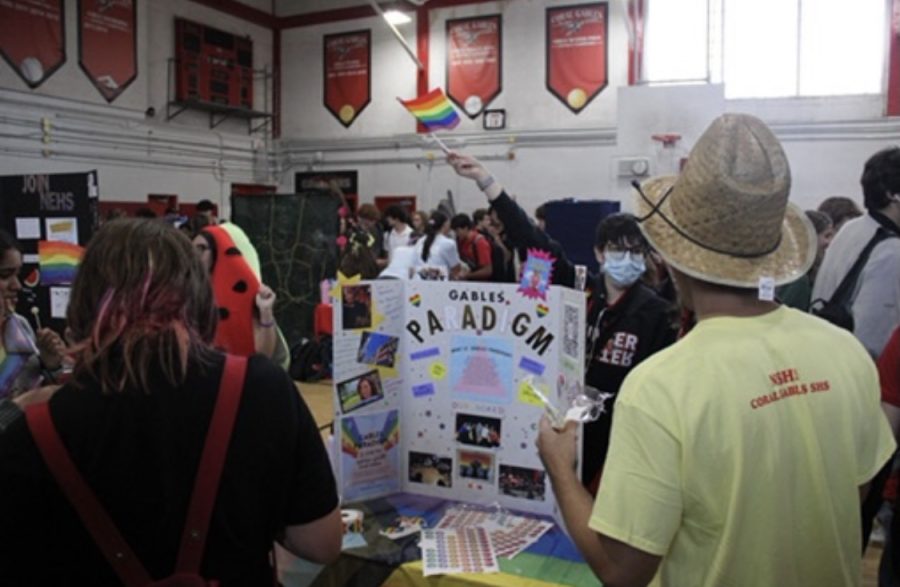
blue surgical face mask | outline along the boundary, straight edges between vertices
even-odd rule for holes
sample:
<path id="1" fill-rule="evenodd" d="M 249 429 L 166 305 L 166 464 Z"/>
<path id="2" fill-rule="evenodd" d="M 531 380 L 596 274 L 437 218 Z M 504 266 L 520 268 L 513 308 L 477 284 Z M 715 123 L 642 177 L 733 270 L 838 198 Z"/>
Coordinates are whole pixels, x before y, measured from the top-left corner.
<path id="1" fill-rule="evenodd" d="M 636 282 L 642 276 L 646 269 L 644 255 L 639 253 L 625 252 L 613 252 L 611 251 L 606 253 L 602 268 L 603 273 L 608 276 L 617 286 L 625 288 L 630 286 Z"/>

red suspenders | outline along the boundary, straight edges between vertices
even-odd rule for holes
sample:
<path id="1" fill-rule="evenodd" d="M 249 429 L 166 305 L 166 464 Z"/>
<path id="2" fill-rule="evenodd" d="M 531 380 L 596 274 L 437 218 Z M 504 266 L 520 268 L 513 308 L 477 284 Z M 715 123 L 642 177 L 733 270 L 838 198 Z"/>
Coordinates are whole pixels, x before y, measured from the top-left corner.
<path id="1" fill-rule="evenodd" d="M 207 434 L 188 510 L 174 575 L 161 581 L 159 585 L 197 584 L 206 585 L 199 576 L 209 525 L 219 486 L 228 446 L 243 388 L 248 358 L 227 355 L 214 410 Z M 51 418 L 48 402 L 27 406 L 26 417 L 32 435 L 51 473 L 100 549 L 124 584 L 129 587 L 144 587 L 154 584 L 143 565 L 137 558 L 73 463 L 58 434 Z"/>

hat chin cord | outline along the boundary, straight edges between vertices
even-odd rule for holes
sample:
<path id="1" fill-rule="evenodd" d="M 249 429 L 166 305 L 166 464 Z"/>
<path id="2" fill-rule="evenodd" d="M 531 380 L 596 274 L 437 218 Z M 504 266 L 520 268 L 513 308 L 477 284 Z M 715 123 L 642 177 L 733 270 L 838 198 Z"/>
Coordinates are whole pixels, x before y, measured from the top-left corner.
<path id="1" fill-rule="evenodd" d="M 781 243 L 783 234 L 779 234 L 779 237 L 773 246 L 761 252 L 747 253 L 729 251 L 709 245 L 691 236 L 679 227 L 662 212 L 661 207 L 666 200 L 672 193 L 674 185 L 669 187 L 658 202 L 654 203 L 648 196 L 646 196 L 637 180 L 633 180 L 631 184 L 645 202 L 651 206 L 650 211 L 645 215 L 640 217 L 636 217 L 637 223 L 642 223 L 651 218 L 652 216 L 657 215 L 679 235 L 690 242 L 702 248 L 720 254 L 740 258 L 756 258 L 766 256 L 777 250 Z"/>

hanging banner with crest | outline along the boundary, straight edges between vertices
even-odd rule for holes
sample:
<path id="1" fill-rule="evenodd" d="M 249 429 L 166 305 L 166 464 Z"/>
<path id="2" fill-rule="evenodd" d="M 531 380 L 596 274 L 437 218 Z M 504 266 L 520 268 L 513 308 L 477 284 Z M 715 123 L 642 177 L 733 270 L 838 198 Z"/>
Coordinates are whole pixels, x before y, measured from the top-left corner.
<path id="1" fill-rule="evenodd" d="M 324 36 L 324 62 L 323 66 L 324 76 L 324 106 L 346 128 L 350 127 L 370 101 L 371 83 L 371 31 L 364 30 Z"/>
<path id="2" fill-rule="evenodd" d="M 79 65 L 106 101 L 112 103 L 137 77 L 137 0 L 78 0 Z"/>
<path id="3" fill-rule="evenodd" d="M 546 83 L 548 90 L 577 115 L 608 85 L 608 3 L 596 3 L 570 6 L 546 8 Z"/>
<path id="4" fill-rule="evenodd" d="M 29 87 L 33 89 L 39 86 L 66 62 L 65 42 L 64 9 L 63 0 L 4 0 L 0 5 L 0 54 Z"/>
<path id="5" fill-rule="evenodd" d="M 500 15 L 446 20 L 447 55 L 446 59 L 447 81 L 447 96 L 472 119 L 478 116 L 502 90 L 502 31 Z"/>

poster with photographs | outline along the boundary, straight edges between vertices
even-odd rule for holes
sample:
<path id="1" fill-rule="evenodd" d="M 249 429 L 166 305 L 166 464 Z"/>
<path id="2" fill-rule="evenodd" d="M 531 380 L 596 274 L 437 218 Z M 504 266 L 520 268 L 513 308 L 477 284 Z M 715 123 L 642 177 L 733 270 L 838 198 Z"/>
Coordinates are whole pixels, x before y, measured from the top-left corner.
<path id="1" fill-rule="evenodd" d="M 521 285 L 389 280 L 340 284 L 334 288 L 335 416 L 337 430 L 347 430 L 341 423 L 349 421 L 357 426 L 370 416 L 397 409 L 402 427 L 398 431 L 398 481 L 401 491 L 481 504 L 498 503 L 503 507 L 555 515 L 555 502 L 534 444 L 544 407 L 534 389 L 562 408 L 572 389 L 583 381 L 585 310 L 585 293 L 556 286 L 524 289 Z M 360 476 L 346 465 L 340 472 L 342 488 L 355 487 Z M 368 497 L 388 488 L 375 484 L 362 491 Z"/>
<path id="2" fill-rule="evenodd" d="M 406 453 L 402 447 L 391 448 L 389 464 L 376 468 L 383 473 L 390 471 L 392 482 L 369 480 L 368 457 L 362 462 L 347 453 L 348 441 L 347 430 L 361 429 L 360 422 L 375 430 L 377 422 L 370 424 L 370 417 L 388 412 L 403 413 L 402 397 L 403 385 L 403 285 L 398 282 L 361 282 L 337 284 L 331 291 L 334 321 L 333 354 L 333 374 L 335 430 L 340 432 L 341 452 L 335 464 L 344 499 L 370 498 L 396 491 L 406 478 L 401 453 Z M 404 430 L 397 428 L 397 442 L 401 442 Z"/>

